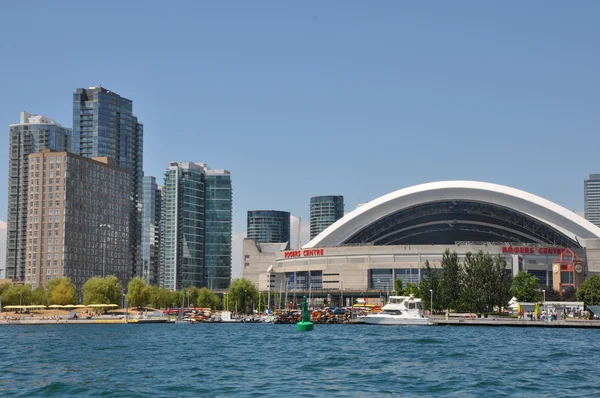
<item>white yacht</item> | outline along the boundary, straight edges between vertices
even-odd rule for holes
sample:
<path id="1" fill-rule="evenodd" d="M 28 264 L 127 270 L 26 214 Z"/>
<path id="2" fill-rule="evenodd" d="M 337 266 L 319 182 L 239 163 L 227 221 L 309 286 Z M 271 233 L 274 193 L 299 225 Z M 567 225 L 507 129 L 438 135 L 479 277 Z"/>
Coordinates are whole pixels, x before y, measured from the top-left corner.
<path id="1" fill-rule="evenodd" d="M 381 312 L 367 315 L 359 318 L 364 322 L 368 324 L 391 325 L 429 325 L 429 318 L 424 316 L 424 304 L 421 299 L 411 296 L 390 296 L 387 304 L 383 306 Z"/>

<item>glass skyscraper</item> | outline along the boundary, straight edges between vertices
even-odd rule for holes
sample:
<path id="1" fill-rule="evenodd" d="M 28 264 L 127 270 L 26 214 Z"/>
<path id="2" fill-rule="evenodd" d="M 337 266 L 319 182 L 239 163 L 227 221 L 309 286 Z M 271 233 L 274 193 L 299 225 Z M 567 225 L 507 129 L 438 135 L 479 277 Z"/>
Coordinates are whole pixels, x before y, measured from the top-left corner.
<path id="1" fill-rule="evenodd" d="M 29 155 L 45 149 L 52 149 L 58 151 L 71 151 L 71 129 L 66 128 L 44 116 L 30 114 L 21 111 L 20 122 L 9 126 L 9 174 L 7 226 L 6 261 L 5 278 L 23 282 L 25 278 L 27 232 L 27 217 L 28 195 L 35 201 L 43 200 L 38 192 L 28 192 L 29 178 L 40 179 L 39 165 L 30 175 L 29 162 Z"/>
<path id="2" fill-rule="evenodd" d="M 290 212 L 271 210 L 255 210 L 247 212 L 247 239 L 251 239 L 259 243 L 282 243 L 290 241 Z"/>
<path id="3" fill-rule="evenodd" d="M 142 214 L 142 271 L 141 276 L 151 285 L 158 284 L 160 252 L 160 223 L 161 211 L 162 187 L 157 185 L 155 177 L 149 176 L 143 177 Z"/>
<path id="4" fill-rule="evenodd" d="M 596 226 L 600 227 L 600 174 L 590 174 L 589 179 L 584 180 L 584 202 L 585 218 Z"/>
<path id="5" fill-rule="evenodd" d="M 178 290 L 189 287 L 203 287 L 205 278 L 204 256 L 205 206 L 205 177 L 204 168 L 196 163 L 187 162 L 173 163 L 165 172 L 163 190 L 161 251 L 160 286 L 172 290 Z"/>
<path id="6" fill-rule="evenodd" d="M 230 171 L 224 170 L 211 170 L 204 164 L 206 174 L 205 193 L 206 197 L 205 234 L 205 251 L 206 285 L 210 289 L 228 289 L 231 278 L 232 232 L 232 188 Z"/>
<path id="7" fill-rule="evenodd" d="M 160 281 L 160 286 L 172 290 L 178 290 L 188 287 L 207 287 L 211 289 L 228 289 L 231 277 L 232 190 L 230 171 L 224 170 L 211 170 L 205 163 L 183 162 L 175 162 L 166 170 L 162 198 Z"/>
<path id="8" fill-rule="evenodd" d="M 130 230 L 129 232 L 132 263 L 130 267 L 130 275 L 135 276 L 140 273 L 141 257 L 141 222 L 143 179 L 143 126 L 133 114 L 133 106 L 132 101 L 101 87 L 92 87 L 88 89 L 78 88 L 73 97 L 73 138 L 72 149 L 74 153 L 86 157 L 109 157 L 116 161 L 117 167 L 131 171 L 132 185 L 130 194 L 131 204 Z"/>
<path id="9" fill-rule="evenodd" d="M 344 216 L 344 200 L 343 196 L 329 195 L 331 196 L 318 196 L 310 198 L 310 238 L 311 240 L 336 221 Z"/>

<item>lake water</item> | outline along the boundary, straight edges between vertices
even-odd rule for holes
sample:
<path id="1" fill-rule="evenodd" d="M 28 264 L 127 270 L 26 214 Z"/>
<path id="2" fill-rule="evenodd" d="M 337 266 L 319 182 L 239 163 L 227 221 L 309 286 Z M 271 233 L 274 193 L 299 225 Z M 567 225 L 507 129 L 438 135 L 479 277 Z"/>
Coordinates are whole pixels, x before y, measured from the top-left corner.
<path id="1" fill-rule="evenodd" d="M 600 396 L 600 362 L 598 330 L 489 327 L 389 327 L 361 325 L 316 325 L 313 332 L 297 332 L 294 325 L 248 324 L 227 324 L 159 325 L 86 325 L 0 326 L 0 396 L 102 396 L 106 397 L 211 396 L 403 396 L 596 396 Z"/>

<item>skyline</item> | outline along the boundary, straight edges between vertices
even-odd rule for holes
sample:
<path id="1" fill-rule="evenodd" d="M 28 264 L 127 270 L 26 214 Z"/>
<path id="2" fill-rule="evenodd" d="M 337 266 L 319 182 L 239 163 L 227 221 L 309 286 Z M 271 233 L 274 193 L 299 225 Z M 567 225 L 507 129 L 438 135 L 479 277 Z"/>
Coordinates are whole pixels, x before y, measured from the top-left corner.
<path id="1" fill-rule="evenodd" d="M 595 149 L 600 144 L 598 107 L 600 83 L 596 77 L 600 56 L 594 47 L 599 31 L 595 22 L 600 6 L 594 2 L 580 2 L 577 8 L 537 2 L 520 5 L 518 9 L 491 4 L 458 3 L 429 5 L 383 2 L 374 7 L 354 2 L 323 4 L 311 1 L 300 6 L 271 2 L 239 3 L 232 9 L 222 4 L 194 4 L 167 8 L 148 1 L 142 10 L 135 2 L 119 5 L 119 13 L 112 13 L 109 6 L 65 1 L 48 9 L 31 1 L 3 5 L 7 18 L 0 32 L 13 40 L 0 43 L 0 51 L 24 62 L 4 63 L 1 76 L 0 124 L 8 133 L 8 125 L 17 122 L 20 110 L 46 116 L 67 127 L 72 127 L 72 92 L 78 87 L 102 86 L 134 101 L 134 115 L 145 125 L 144 173 L 160 182 L 170 161 L 198 161 L 231 171 L 234 186 L 233 235 L 244 235 L 247 210 L 286 210 L 308 222 L 310 196 L 344 195 L 347 213 L 357 204 L 414 184 L 444 180 L 472 180 L 498 183 L 536 194 L 574 211 L 583 211 L 583 179 L 600 171 Z M 111 18 L 111 24 L 123 27 L 112 33 L 96 23 L 82 35 L 72 32 L 72 21 L 92 15 Z M 7 220 L 7 160 L 0 168 L 0 220 Z M 0 152 L 8 154 L 7 133 L 0 141 Z M 29 22 L 27 31 L 17 28 L 24 18 Z M 42 63 L 26 62 L 33 57 L 46 60 Z"/>

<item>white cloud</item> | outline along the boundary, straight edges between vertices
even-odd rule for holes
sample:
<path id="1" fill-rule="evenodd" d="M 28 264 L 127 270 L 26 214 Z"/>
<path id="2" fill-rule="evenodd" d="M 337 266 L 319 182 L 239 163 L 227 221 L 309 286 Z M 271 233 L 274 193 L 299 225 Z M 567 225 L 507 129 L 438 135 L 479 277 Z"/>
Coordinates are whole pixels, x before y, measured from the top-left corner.
<path id="1" fill-rule="evenodd" d="M 7 225 L 5 221 L 0 221 L 0 279 L 5 279 L 5 271 L 6 251 Z"/>

